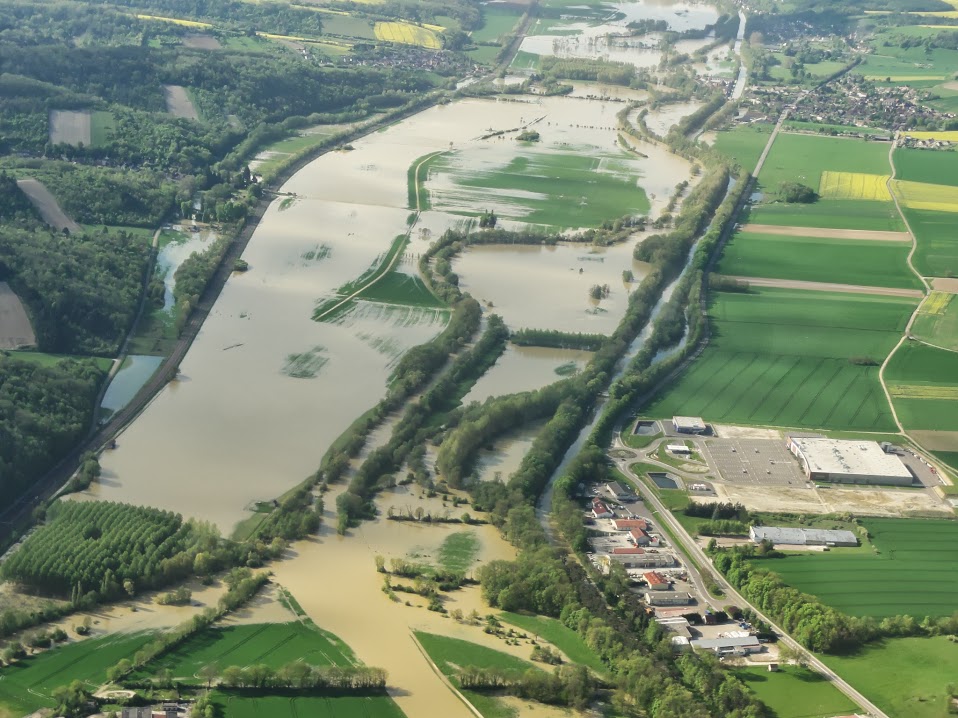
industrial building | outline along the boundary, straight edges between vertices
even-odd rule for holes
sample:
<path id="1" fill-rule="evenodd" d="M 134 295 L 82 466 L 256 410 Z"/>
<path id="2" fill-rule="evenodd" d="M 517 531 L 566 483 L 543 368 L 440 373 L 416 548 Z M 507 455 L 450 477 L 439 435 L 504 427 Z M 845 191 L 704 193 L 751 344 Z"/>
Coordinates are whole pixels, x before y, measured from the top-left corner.
<path id="1" fill-rule="evenodd" d="M 807 478 L 813 481 L 824 481 L 855 484 L 881 484 L 910 486 L 913 482 L 912 474 L 899 457 L 885 452 L 877 442 L 836 440 L 825 438 L 799 438 L 789 436 L 785 446 L 799 459 Z"/>
<path id="2" fill-rule="evenodd" d="M 692 604 L 693 600 L 691 594 L 683 592 L 663 591 L 648 591 L 644 593 L 644 599 L 647 604 L 651 606 L 679 606 Z"/>
<path id="3" fill-rule="evenodd" d="M 648 531 L 650 527 L 648 523 L 645 519 L 637 519 L 632 518 L 628 519 L 612 519 L 611 523 L 616 531 L 629 531 L 637 529 L 644 531 Z"/>
<path id="4" fill-rule="evenodd" d="M 629 499 L 633 496 L 632 492 L 624 488 L 620 483 L 614 481 L 606 484 L 606 488 L 611 495 L 620 501 Z"/>
<path id="5" fill-rule="evenodd" d="M 643 578 L 648 585 L 649 589 L 655 591 L 664 590 L 668 590 L 671 585 L 668 578 L 657 572 L 651 571 L 643 574 Z"/>
<path id="6" fill-rule="evenodd" d="M 691 641 L 692 647 L 697 650 L 709 650 L 718 655 L 745 655 L 760 652 L 762 647 L 757 637 L 750 635 L 708 639 L 696 639 Z"/>
<path id="7" fill-rule="evenodd" d="M 599 561 L 607 571 L 613 560 L 627 569 L 667 568 L 676 565 L 676 560 L 671 554 L 658 552 L 652 553 L 636 548 L 625 549 L 615 548 L 611 554 L 599 556 Z"/>
<path id="8" fill-rule="evenodd" d="M 683 444 L 668 444 L 666 447 L 667 452 L 676 455 L 691 455 L 691 449 Z"/>
<path id="9" fill-rule="evenodd" d="M 757 544 L 766 539 L 776 545 L 814 545 L 842 547 L 847 546 L 853 547 L 858 545 L 858 540 L 853 532 L 846 530 L 829 530 L 819 529 L 752 526 L 749 531 L 749 538 Z"/>
<path id="10" fill-rule="evenodd" d="M 705 433 L 708 428 L 701 417 L 673 416 L 672 421 L 675 431 L 680 433 L 697 434 Z"/>
<path id="11" fill-rule="evenodd" d="M 610 518 L 615 516 L 615 515 L 604 502 L 598 499 L 594 499 L 592 502 L 592 508 L 591 513 L 594 518 Z"/>

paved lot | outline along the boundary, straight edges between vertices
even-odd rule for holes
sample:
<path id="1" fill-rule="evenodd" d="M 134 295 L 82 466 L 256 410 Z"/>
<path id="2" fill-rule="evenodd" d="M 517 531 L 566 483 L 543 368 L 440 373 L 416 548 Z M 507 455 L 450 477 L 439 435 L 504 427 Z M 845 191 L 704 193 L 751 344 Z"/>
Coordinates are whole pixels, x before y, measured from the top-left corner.
<path id="1" fill-rule="evenodd" d="M 742 484 L 805 487 L 806 479 L 796 459 L 786 448 L 782 440 L 751 439 L 710 439 L 699 444 L 704 446 L 704 453 L 710 465 L 716 469 L 724 480 L 730 483 Z"/>

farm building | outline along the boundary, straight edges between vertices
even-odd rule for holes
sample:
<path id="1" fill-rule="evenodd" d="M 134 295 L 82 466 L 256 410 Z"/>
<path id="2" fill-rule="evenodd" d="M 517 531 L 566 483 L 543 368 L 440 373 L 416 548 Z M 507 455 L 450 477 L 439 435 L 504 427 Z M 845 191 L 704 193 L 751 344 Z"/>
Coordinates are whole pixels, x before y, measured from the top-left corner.
<path id="1" fill-rule="evenodd" d="M 660 573 L 653 571 L 643 573 L 643 578 L 651 590 L 656 591 L 669 589 L 670 583 L 668 579 Z"/>
<path id="2" fill-rule="evenodd" d="M 696 639 L 691 641 L 691 646 L 697 650 L 709 650 L 718 655 L 743 655 L 760 652 L 762 647 L 758 639 L 754 636 L 742 636 L 710 639 Z"/>
<path id="3" fill-rule="evenodd" d="M 662 591 L 648 591 L 644 593 L 644 599 L 647 604 L 651 606 L 679 606 L 692 604 L 693 600 L 691 594 L 684 592 Z"/>
<path id="4" fill-rule="evenodd" d="M 629 498 L 632 496 L 632 492 L 625 489 L 622 485 L 617 482 L 610 482 L 605 485 L 608 492 L 618 500 L 624 500 Z"/>
<path id="5" fill-rule="evenodd" d="M 691 455 L 691 449 L 683 444 L 667 444 L 666 449 L 669 453 L 677 455 Z"/>
<path id="6" fill-rule="evenodd" d="M 592 502 L 592 514 L 594 518 L 611 518 L 615 515 L 604 502 L 598 499 L 594 499 Z"/>
<path id="7" fill-rule="evenodd" d="M 827 481 L 839 483 L 868 484 L 911 485 L 913 481 L 912 474 L 898 456 L 886 453 L 877 442 L 836 440 L 825 438 L 804 438 L 788 437 L 786 446 L 799 460 L 807 477 L 813 481 Z"/>
<path id="8" fill-rule="evenodd" d="M 616 531 L 630 531 L 635 529 L 645 531 L 649 530 L 649 525 L 647 521 L 643 519 L 613 519 L 611 522 Z"/>
<path id="9" fill-rule="evenodd" d="M 768 540 L 777 545 L 812 545 L 835 546 L 858 546 L 858 541 L 855 534 L 847 530 L 834 530 L 753 526 L 749 529 L 749 537 L 753 542 L 759 543 L 763 540 Z"/>
<path id="10" fill-rule="evenodd" d="M 669 554 L 647 552 L 641 549 L 633 548 L 617 548 L 610 554 L 601 556 L 599 561 L 607 570 L 610 566 L 613 560 L 627 569 L 667 568 L 675 565 L 675 558 Z"/>
<path id="11" fill-rule="evenodd" d="M 698 417 L 673 416 L 672 422 L 676 431 L 680 433 L 697 434 L 701 434 L 706 432 L 707 427 L 702 418 Z"/>

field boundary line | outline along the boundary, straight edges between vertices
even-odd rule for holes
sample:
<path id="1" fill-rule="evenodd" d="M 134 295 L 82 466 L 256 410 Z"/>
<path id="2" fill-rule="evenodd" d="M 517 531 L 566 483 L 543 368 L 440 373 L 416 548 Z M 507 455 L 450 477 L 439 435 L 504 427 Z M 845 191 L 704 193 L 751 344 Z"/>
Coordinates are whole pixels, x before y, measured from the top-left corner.
<path id="1" fill-rule="evenodd" d="M 483 714 L 472 704 L 438 667 L 428 654 L 418 639 L 413 631 L 410 631 L 410 637 L 432 670 L 440 679 L 463 703 L 477 718 L 484 718 Z"/>
<path id="2" fill-rule="evenodd" d="M 724 275 L 732 279 L 748 283 L 757 287 L 776 288 L 841 293 L 866 294 L 908 298 L 920 298 L 925 296 L 919 289 L 913 289 L 832 283 L 765 277 L 754 277 L 735 275 Z"/>

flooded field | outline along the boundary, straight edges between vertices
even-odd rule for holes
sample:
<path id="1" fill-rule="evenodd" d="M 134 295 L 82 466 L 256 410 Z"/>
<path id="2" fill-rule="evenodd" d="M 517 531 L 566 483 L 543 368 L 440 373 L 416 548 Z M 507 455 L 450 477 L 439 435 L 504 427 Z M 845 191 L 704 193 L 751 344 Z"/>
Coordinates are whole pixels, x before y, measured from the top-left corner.
<path id="1" fill-rule="evenodd" d="M 696 101 L 669 104 L 649 112 L 645 118 L 646 125 L 655 135 L 665 136 L 671 127 L 703 106 L 704 103 Z"/>
<path id="2" fill-rule="evenodd" d="M 123 365 L 111 381 L 103 397 L 100 407 L 106 415 L 116 412 L 126 406 L 139 390 L 149 379 L 162 362 L 162 357 L 135 355 L 131 355 L 126 358 Z"/>
<path id="3" fill-rule="evenodd" d="M 490 397 L 499 396 L 538 389 L 560 380 L 584 368 L 592 354 L 587 351 L 540 347 L 518 346 L 510 344 L 492 368 L 481 377 L 462 401 L 464 405 L 473 402 L 483 402 Z"/>
<path id="4" fill-rule="evenodd" d="M 513 473 L 518 470 L 523 458 L 531 447 L 544 423 L 536 423 L 504 437 L 496 441 L 492 448 L 480 450 L 476 466 L 476 471 L 481 481 L 490 481 L 501 480 L 505 483 Z"/>
<path id="5" fill-rule="evenodd" d="M 632 285 L 623 281 L 623 270 L 632 271 L 637 283 L 645 276 L 648 266 L 632 258 L 633 243 L 627 242 L 612 247 L 598 248 L 587 245 L 566 244 L 553 246 L 518 245 L 487 245 L 471 247 L 454 262 L 454 269 L 460 276 L 460 286 L 492 311 L 501 315 L 511 329 L 533 328 L 588 333 L 611 333 L 624 315 Z M 609 287 L 608 297 L 601 299 L 593 299 L 589 291 L 596 285 Z"/>

